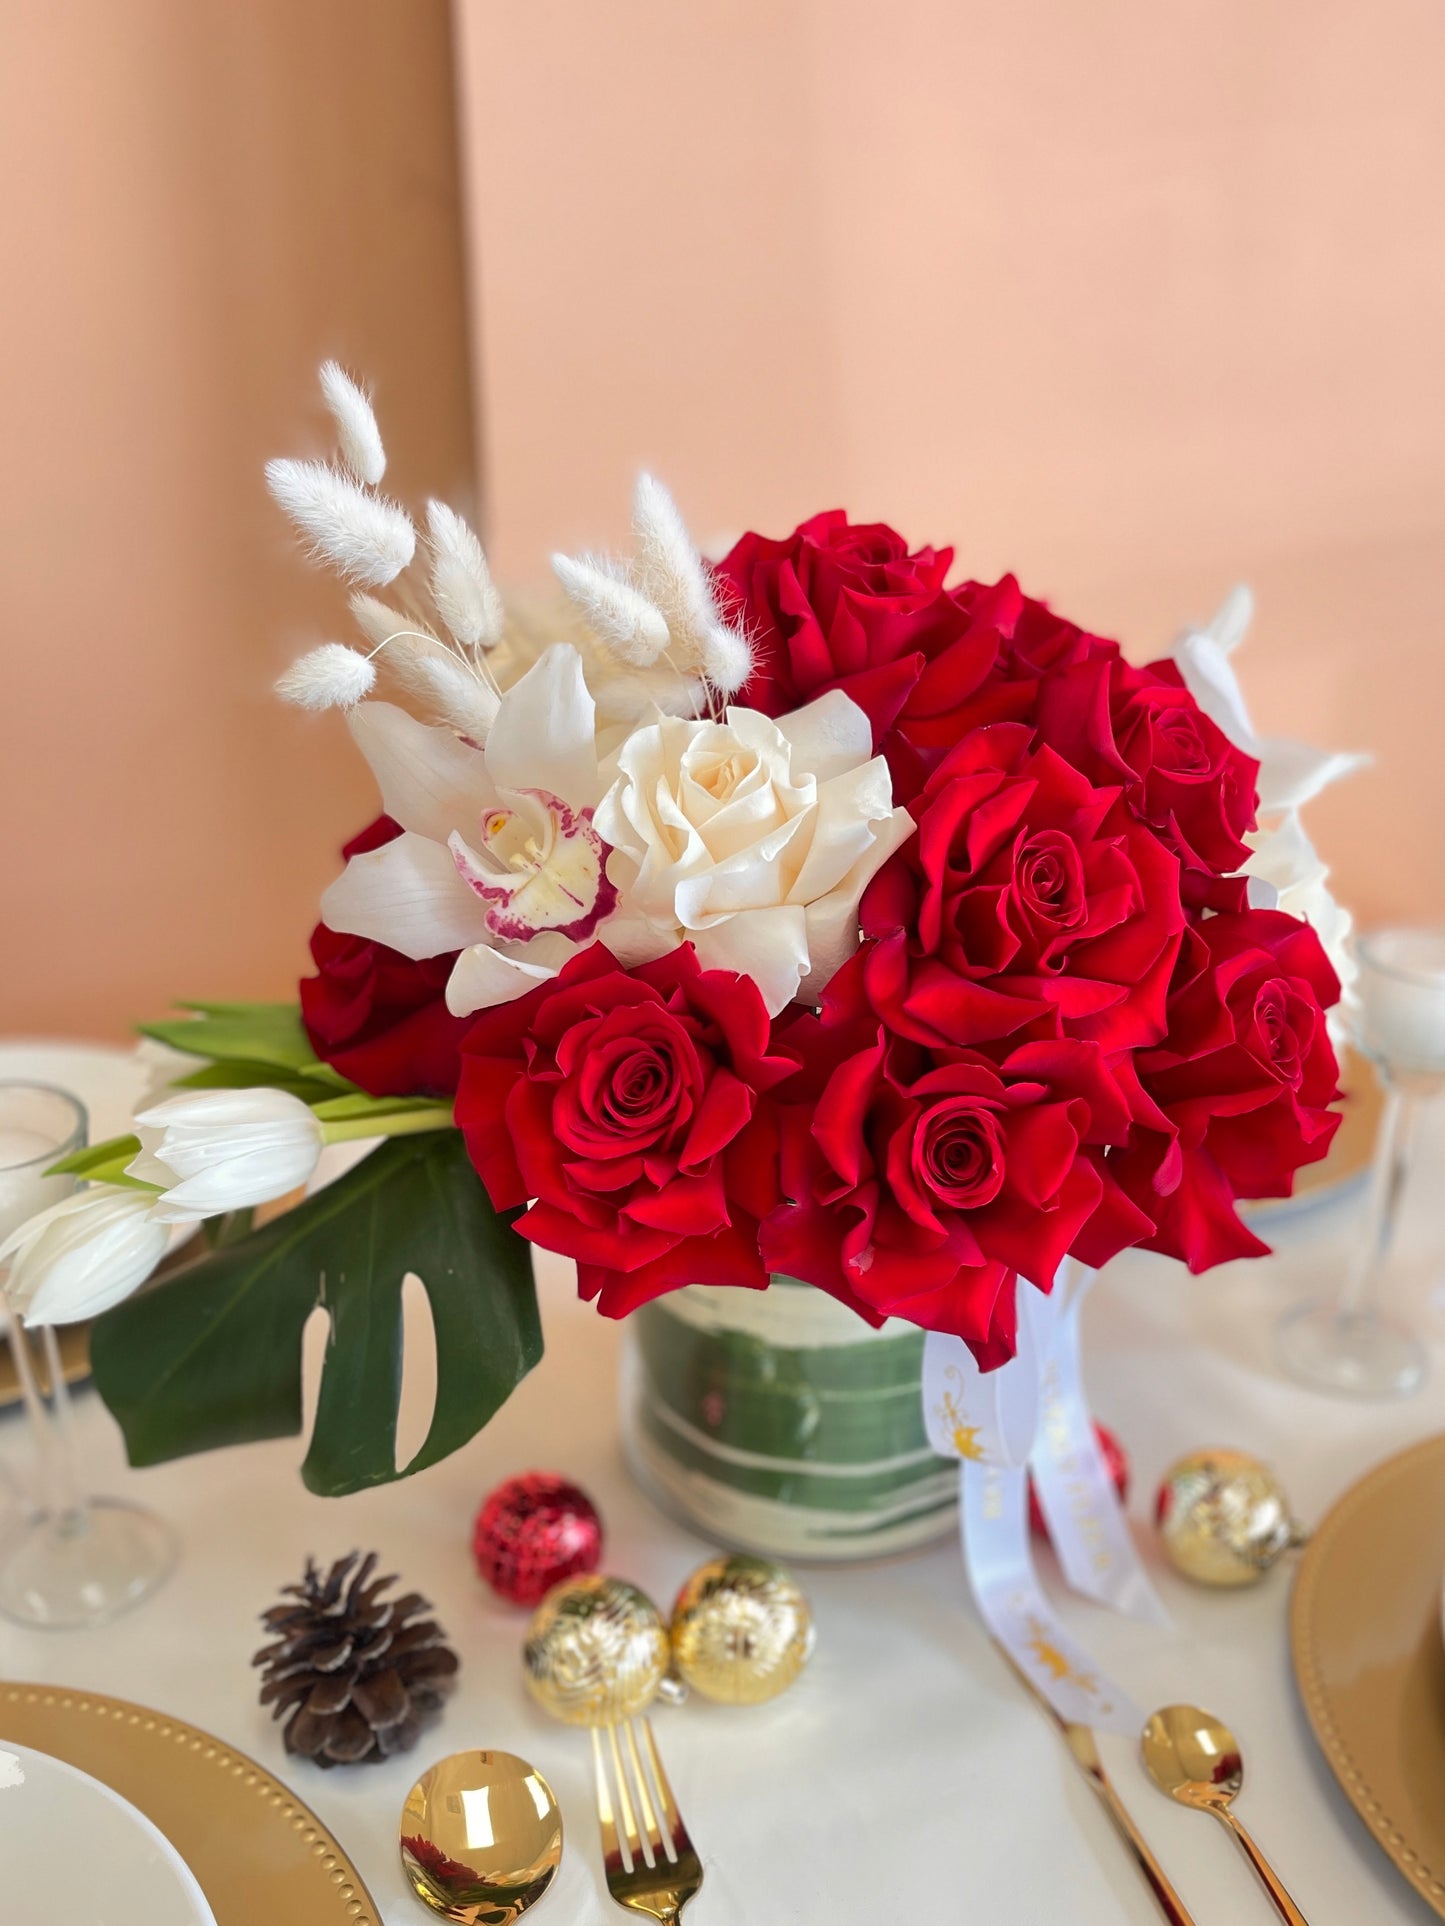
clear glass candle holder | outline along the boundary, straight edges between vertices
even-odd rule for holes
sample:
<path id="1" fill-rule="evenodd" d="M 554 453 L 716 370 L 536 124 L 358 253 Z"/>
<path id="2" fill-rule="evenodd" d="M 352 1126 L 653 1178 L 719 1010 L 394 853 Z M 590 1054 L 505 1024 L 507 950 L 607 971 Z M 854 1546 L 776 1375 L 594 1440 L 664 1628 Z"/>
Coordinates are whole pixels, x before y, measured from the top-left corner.
<path id="1" fill-rule="evenodd" d="M 103 1623 L 148 1596 L 172 1569 L 177 1544 L 169 1527 L 147 1509 L 119 1499 L 87 1497 L 78 1478 L 71 1404 L 59 1347 L 52 1327 L 30 1330 L 21 1314 L 10 1313 L 8 1335 L 34 1443 L 35 1491 L 0 1545 L 0 1615 L 30 1627 L 71 1628 Z M 48 1175 L 53 1165 L 85 1145 L 87 1128 L 85 1109 L 73 1095 L 47 1085 L 0 1082 L 0 1239 L 75 1189 L 74 1177 Z"/>
<path id="2" fill-rule="evenodd" d="M 1276 1335 L 1277 1357 L 1289 1375 L 1311 1386 L 1344 1395 L 1375 1399 L 1407 1396 L 1423 1385 L 1427 1370 L 1426 1350 L 1418 1335 L 1382 1304 L 1392 1246 L 1410 1169 L 1415 1120 L 1422 1102 L 1445 1088 L 1445 928 L 1390 927 L 1359 937 L 1355 948 L 1360 967 L 1355 1039 L 1381 1079 L 1385 1095 L 1360 1237 L 1352 1252 L 1338 1293 L 1298 1305 L 1283 1318 Z"/>

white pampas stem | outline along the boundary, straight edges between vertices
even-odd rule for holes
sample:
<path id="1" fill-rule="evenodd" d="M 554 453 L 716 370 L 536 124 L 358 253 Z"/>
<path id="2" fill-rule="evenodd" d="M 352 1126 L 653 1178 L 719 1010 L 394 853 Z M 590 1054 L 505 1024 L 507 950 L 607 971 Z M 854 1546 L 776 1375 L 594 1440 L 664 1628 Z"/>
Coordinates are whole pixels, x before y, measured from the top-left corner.
<path id="1" fill-rule="evenodd" d="M 298 659 L 276 682 L 274 691 L 286 701 L 308 710 L 320 711 L 333 707 L 352 708 L 372 690 L 377 674 L 369 659 L 342 643 L 325 643 Z"/>
<path id="2" fill-rule="evenodd" d="M 663 484 L 645 472 L 639 477 L 634 498 L 634 530 L 638 541 L 639 577 L 644 592 L 664 611 L 674 643 L 690 655 L 700 658 L 709 632 L 720 625 L 721 620 L 706 569 L 671 495 Z"/>
<path id="3" fill-rule="evenodd" d="M 500 640 L 506 623 L 502 601 L 490 574 L 479 540 L 464 519 L 443 503 L 432 499 L 427 506 L 429 540 L 433 554 L 430 583 L 433 600 L 449 631 L 466 648 L 491 648 Z"/>
<path id="4" fill-rule="evenodd" d="M 385 498 L 371 494 L 344 475 L 323 463 L 278 459 L 266 463 L 266 480 L 274 498 L 311 542 L 313 555 L 330 561 L 347 578 L 373 586 L 388 584 L 409 564 L 415 551 L 415 530 L 405 511 Z"/>
<path id="5" fill-rule="evenodd" d="M 736 628 L 714 622 L 703 639 L 700 651 L 703 673 L 711 687 L 724 697 L 732 697 L 750 680 L 754 666 L 754 649 L 746 634 Z"/>
<path id="6" fill-rule="evenodd" d="M 429 705 L 434 714 L 475 743 L 484 744 L 499 708 L 500 698 L 494 687 L 479 677 L 440 644 L 430 644 L 408 635 L 395 639 L 386 654 L 395 675 L 406 689 Z"/>
<path id="7" fill-rule="evenodd" d="M 551 565 L 566 594 L 582 613 L 591 627 L 621 659 L 642 668 L 651 665 L 669 644 L 669 628 L 663 613 L 614 566 L 601 557 L 574 558 L 554 553 Z"/>
<path id="8" fill-rule="evenodd" d="M 320 368 L 320 383 L 325 401 L 337 425 L 339 452 L 346 467 L 359 482 L 375 486 L 385 474 L 386 456 L 378 425 L 368 396 L 337 362 L 328 359 Z"/>

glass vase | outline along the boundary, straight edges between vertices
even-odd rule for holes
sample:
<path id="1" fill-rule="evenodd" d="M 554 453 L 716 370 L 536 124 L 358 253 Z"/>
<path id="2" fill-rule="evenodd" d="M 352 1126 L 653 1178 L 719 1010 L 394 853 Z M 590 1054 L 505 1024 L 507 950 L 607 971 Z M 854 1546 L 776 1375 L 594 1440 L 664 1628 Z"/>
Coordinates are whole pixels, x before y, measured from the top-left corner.
<path id="1" fill-rule="evenodd" d="M 921 1392 L 924 1333 L 912 1325 L 893 1320 L 877 1331 L 828 1295 L 793 1280 L 776 1277 L 767 1292 L 695 1286 L 663 1296 L 630 1315 L 624 1330 L 621 1434 L 632 1475 L 654 1501 L 717 1544 L 781 1558 L 844 1561 L 875 1558 L 916 1548 L 956 1530 L 958 1466 L 933 1454 L 924 1429 Z"/>
<path id="2" fill-rule="evenodd" d="M 17 1311 L 8 1318 L 8 1339 L 31 1433 L 34 1461 L 34 1488 L 29 1505 L 0 1541 L 0 1616 L 27 1627 L 66 1629 L 100 1625 L 146 1598 L 173 1568 L 177 1545 L 169 1527 L 146 1508 L 120 1499 L 89 1496 L 79 1475 L 68 1384 L 54 1328 L 31 1326 Z M 75 1190 L 74 1177 L 49 1174 L 52 1165 L 85 1145 L 87 1126 L 85 1109 L 70 1093 L 39 1084 L 0 1082 L 0 1236 L 8 1233 Z"/>

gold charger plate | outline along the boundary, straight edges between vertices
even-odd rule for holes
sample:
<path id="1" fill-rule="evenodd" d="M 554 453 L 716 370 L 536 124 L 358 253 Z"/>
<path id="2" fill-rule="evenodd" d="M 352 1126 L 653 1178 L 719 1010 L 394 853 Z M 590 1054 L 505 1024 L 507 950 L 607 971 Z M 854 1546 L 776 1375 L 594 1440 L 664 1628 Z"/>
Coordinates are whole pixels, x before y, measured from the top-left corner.
<path id="1" fill-rule="evenodd" d="M 143 1707 L 98 1695 L 49 1686 L 0 1683 L 0 1735 L 67 1762 L 110 1785 L 155 1823 L 187 1861 L 221 1926 L 382 1926 L 381 1916 L 346 1854 L 317 1816 L 259 1764 L 198 1729 Z"/>
<path id="2" fill-rule="evenodd" d="M 1336 1779 L 1385 1852 L 1438 1915 L 1445 1919 L 1445 1649 L 1441 1623 L 1442 1574 L 1445 1570 L 1445 1436 L 1437 1436 L 1386 1461 L 1343 1494 L 1309 1541 L 1296 1575 L 1290 1612 L 1290 1638 L 1297 1683 L 1316 1738 Z"/>
<path id="3" fill-rule="evenodd" d="M 56 1332 L 62 1369 L 67 1384 L 74 1385 L 88 1377 L 90 1369 L 89 1346 L 90 1324 L 77 1324 L 63 1327 Z M 0 1336 L 0 1411 L 22 1403 L 22 1391 L 8 1339 Z M 43 1353 L 37 1345 L 35 1353 L 42 1390 L 48 1390 L 48 1374 Z"/>

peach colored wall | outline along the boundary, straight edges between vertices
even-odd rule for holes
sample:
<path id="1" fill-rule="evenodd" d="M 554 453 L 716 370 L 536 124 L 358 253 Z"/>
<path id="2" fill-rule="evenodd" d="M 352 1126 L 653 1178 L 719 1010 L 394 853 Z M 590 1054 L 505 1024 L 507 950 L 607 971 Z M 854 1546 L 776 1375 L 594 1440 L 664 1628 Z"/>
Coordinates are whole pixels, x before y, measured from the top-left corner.
<path id="1" fill-rule="evenodd" d="M 525 8 L 459 0 L 492 547 L 502 568 L 533 575 L 556 543 L 620 537 L 635 468 L 656 463 L 701 532 L 754 525 L 775 534 L 825 504 L 892 520 L 917 540 L 954 540 L 969 574 L 1019 570 L 1026 584 L 1145 656 L 1244 576 L 1261 607 L 1242 665 L 1261 722 L 1377 754 L 1379 766 L 1316 804 L 1310 821 L 1347 897 L 1365 917 L 1445 911 L 1445 244 L 1444 14 L 1432 0 L 1217 0 L 1214 5 L 1032 0 L 1006 7 L 931 0 L 532 0 Z"/>
<path id="2" fill-rule="evenodd" d="M 1443 245 L 1445 15 L 1432 0 L 972 5 L 955 0 L 458 0 L 475 329 L 494 559 L 515 577 L 540 575 L 549 547 L 621 534 L 632 473 L 647 462 L 670 478 L 699 531 L 783 527 L 833 501 L 957 546 L 970 573 L 1018 568 L 1028 585 L 1146 654 L 1243 574 L 1262 602 L 1244 665 L 1262 721 L 1377 752 L 1380 768 L 1323 800 L 1312 825 L 1365 916 L 1445 910 L 1445 782 L 1438 739 L 1445 702 L 1445 249 Z M 370 784 L 337 725 L 288 715 L 266 693 L 293 640 L 334 624 L 339 600 L 296 561 L 257 483 L 261 457 L 320 436 L 309 389 L 315 360 L 337 350 L 375 376 L 401 490 L 464 488 L 471 452 L 447 18 L 443 0 L 62 0 L 8 8 L 0 85 L 0 370 L 5 964 L 0 1028 L 110 1033 L 176 994 L 286 994 L 339 839 L 370 807 Z"/>
<path id="3" fill-rule="evenodd" d="M 336 845 L 373 811 L 372 783 L 335 719 L 304 719 L 271 699 L 268 686 L 302 637 L 335 632 L 345 604 L 330 582 L 301 563 L 260 482 L 264 457 L 324 446 L 313 372 L 323 355 L 337 352 L 375 377 L 399 488 L 467 489 L 473 468 L 449 19 L 445 0 L 124 0 L 53 0 L 6 7 L 0 75 L 0 652 L 3 656 L 0 883 L 5 935 L 0 1030 L 121 1034 L 130 1017 L 163 1014 L 172 997 L 291 995 L 321 889 L 337 869 Z"/>

